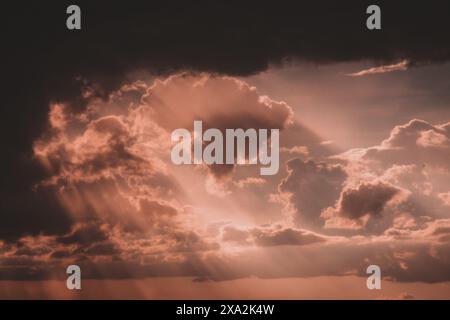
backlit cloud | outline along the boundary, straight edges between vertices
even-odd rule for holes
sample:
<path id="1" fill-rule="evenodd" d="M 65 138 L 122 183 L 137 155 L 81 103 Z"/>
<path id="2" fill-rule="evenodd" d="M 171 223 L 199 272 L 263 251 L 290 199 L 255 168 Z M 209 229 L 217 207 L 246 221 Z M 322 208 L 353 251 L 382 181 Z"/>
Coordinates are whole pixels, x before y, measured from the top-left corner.
<path id="1" fill-rule="evenodd" d="M 370 75 L 375 74 L 379 74 L 397 71 L 403 71 L 407 70 L 410 64 L 410 61 L 406 60 L 404 60 L 400 62 L 395 64 L 385 65 L 377 67 L 375 67 L 363 70 L 353 73 L 347 75 L 356 77 Z"/>

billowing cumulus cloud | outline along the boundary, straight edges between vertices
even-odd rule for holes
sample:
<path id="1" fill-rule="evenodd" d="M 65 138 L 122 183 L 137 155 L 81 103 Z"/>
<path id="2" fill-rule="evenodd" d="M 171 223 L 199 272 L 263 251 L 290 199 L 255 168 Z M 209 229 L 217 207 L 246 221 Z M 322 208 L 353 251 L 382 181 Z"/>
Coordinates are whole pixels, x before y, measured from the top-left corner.
<path id="1" fill-rule="evenodd" d="M 292 110 L 286 103 L 274 101 L 267 97 L 261 96 L 257 93 L 256 88 L 250 86 L 244 82 L 234 78 L 202 76 L 179 75 L 170 77 L 164 81 L 157 80 L 147 91 L 143 98 L 143 103 L 150 107 L 154 121 L 159 125 L 169 131 L 179 128 L 185 128 L 192 129 L 194 120 L 202 120 L 205 128 L 211 127 L 220 129 L 233 128 L 273 128 L 284 129 L 292 120 Z"/>
<path id="2" fill-rule="evenodd" d="M 450 156 L 450 147 L 449 143 L 450 133 L 450 123 L 446 123 L 439 125 L 434 125 L 422 120 L 415 119 L 403 125 L 396 126 L 391 132 L 389 138 L 385 140 L 378 146 L 364 150 L 362 156 L 364 159 L 377 161 L 384 166 L 390 166 L 394 164 L 410 164 L 425 165 L 441 167 L 447 170 L 450 169 L 448 160 Z"/>
<path id="3" fill-rule="evenodd" d="M 292 107 L 263 96 L 243 81 L 228 77 L 182 74 L 148 83 L 138 82 L 125 85 L 104 99 L 99 99 L 94 88 L 86 89 L 87 106 L 79 109 L 64 103 L 51 104 L 48 116 L 49 127 L 33 143 L 34 157 L 47 172 L 33 185 L 35 194 L 47 193 L 59 210 L 58 219 L 67 219 L 64 224 L 54 221 L 58 228 L 37 223 L 32 229 L 25 225 L 15 229 L 0 228 L 1 279 L 44 279 L 65 277 L 63 265 L 75 263 L 81 266 L 85 277 L 122 279 L 164 276 L 189 276 L 201 280 L 223 280 L 254 276 L 264 278 L 353 275 L 363 276 L 368 263 L 381 265 L 385 279 L 433 282 L 448 281 L 449 251 L 448 195 L 450 188 L 447 178 L 448 124 L 434 125 L 418 119 L 395 127 L 388 138 L 376 146 L 352 150 L 330 157 L 332 151 L 321 144 L 323 140 L 294 119 Z M 172 129 L 184 127 L 191 131 L 193 120 L 203 120 L 206 127 L 281 128 L 283 133 L 281 155 L 286 167 L 276 176 L 260 178 L 252 167 L 231 168 L 177 167 L 170 162 L 170 134 Z"/>
<path id="4" fill-rule="evenodd" d="M 92 88 L 87 89 L 85 95 L 90 101 L 83 110 L 76 110 L 67 104 L 57 103 L 51 105 L 48 116 L 49 126 L 33 144 L 34 155 L 47 172 L 47 176 L 33 186 L 37 192 L 49 192 L 61 208 L 61 216 L 68 218 L 67 226 L 58 233 L 48 228 L 41 228 L 37 232 L 44 235 L 41 240 L 43 247 L 32 246 L 19 229 L 15 237 L 20 240 L 5 251 L 5 258 L 13 265 L 15 260 L 11 256 L 19 256 L 26 260 L 33 256 L 29 263 L 52 261 L 57 265 L 59 261 L 77 261 L 84 264 L 94 263 L 115 264 L 122 260 L 124 266 L 118 268 L 143 268 L 140 261 L 159 261 L 160 269 L 181 263 L 200 263 L 202 252 L 217 251 L 220 247 L 218 240 L 208 236 L 194 217 L 187 196 L 178 182 L 179 177 L 172 171 L 173 165 L 170 161 L 170 133 L 174 128 L 185 127 L 190 130 L 194 120 L 203 120 L 205 125 L 224 129 L 229 127 L 256 128 L 284 128 L 292 122 L 292 110 L 285 104 L 258 95 L 255 89 L 235 78 L 186 75 L 176 75 L 149 85 L 141 82 L 132 83 L 109 95 L 107 100 L 98 99 Z M 232 182 L 235 187 L 244 189 L 265 184 L 265 180 L 253 177 L 243 177 Z M 8 275 L 17 278 L 37 278 L 46 277 L 55 272 L 50 269 L 41 274 L 31 275 L 18 272 L 16 276 Z M 210 180 L 208 172 L 197 169 L 197 174 Z M 24 242 L 20 250 L 13 248 Z M 223 168 L 211 168 L 218 171 Z"/>
<path id="5" fill-rule="evenodd" d="M 295 222 L 300 225 L 311 226 L 320 226 L 322 222 L 320 215 L 322 210 L 333 205 L 338 198 L 347 175 L 342 166 L 338 165 L 331 165 L 324 163 L 317 163 L 311 160 L 305 161 L 295 158 L 286 163 L 288 173 L 287 177 L 282 180 L 279 186 L 279 190 L 283 198 L 288 201 Z"/>
<path id="6" fill-rule="evenodd" d="M 392 185 L 385 183 L 370 183 L 364 182 L 354 188 L 345 188 L 342 192 L 335 208 L 328 208 L 322 213 L 322 217 L 326 220 L 326 227 L 342 227 L 347 226 L 351 228 L 372 223 L 377 220 L 381 220 L 390 202 L 401 201 L 401 197 L 396 197 L 403 191 Z"/>
<path id="7" fill-rule="evenodd" d="M 164 81 L 157 80 L 147 91 L 142 98 L 143 105 L 147 106 L 148 117 L 152 119 L 157 125 L 169 132 L 179 128 L 183 128 L 193 131 L 193 122 L 197 120 L 202 121 L 203 132 L 210 128 L 218 128 L 225 136 L 225 129 L 229 128 L 254 129 L 277 129 L 282 130 L 293 122 L 293 113 L 291 107 L 285 103 L 275 101 L 265 96 L 260 96 L 254 87 L 251 87 L 243 81 L 228 77 L 192 76 L 185 74 L 170 77 Z M 231 173 L 234 165 L 212 165 L 208 167 L 214 175 L 219 178 Z M 224 143 L 223 155 L 228 152 Z"/>
<path id="8" fill-rule="evenodd" d="M 80 1 L 83 14 L 82 36 L 69 37 L 56 17 L 65 12 L 67 4 L 29 4 L 27 9 L 7 3 L 5 22 L 14 26 L 4 40 L 6 64 L 2 75 L 4 92 L 1 111 L 2 178 L 0 182 L 0 280 L 65 280 L 65 266 L 77 263 L 82 269 L 83 279 L 142 279 L 148 277 L 194 277 L 197 281 L 238 279 L 246 277 L 275 278 L 327 276 L 366 276 L 367 265 L 378 264 L 386 281 L 432 283 L 450 281 L 450 125 L 447 118 L 447 67 L 439 63 L 450 61 L 448 3 L 431 1 L 425 6 L 381 1 L 383 32 L 367 32 L 363 26 L 367 3 L 355 0 L 336 5 L 321 2 L 272 4 L 234 4 L 203 1 L 181 4 L 142 3 L 127 11 L 122 4 Z M 202 120 L 205 128 L 280 128 L 280 170 L 276 175 L 260 177 L 255 166 L 176 166 L 170 161 L 171 131 L 180 127 L 192 130 L 193 120 Z M 267 73 L 281 66 L 288 68 Z"/>
<path id="9" fill-rule="evenodd" d="M 391 132 L 389 137 L 376 146 L 362 149 L 353 149 L 332 158 L 344 160 L 346 170 L 349 175 L 344 188 L 336 205 L 324 211 L 322 215 L 327 221 L 327 227 L 333 227 L 344 226 L 358 228 L 363 225 L 373 230 L 374 224 L 378 225 L 377 232 L 381 232 L 394 222 L 409 217 L 410 225 L 420 225 L 424 220 L 448 217 L 448 210 L 445 206 L 445 195 L 450 187 L 448 180 L 450 169 L 448 162 L 450 156 L 448 144 L 449 124 L 434 125 L 422 120 L 415 119 L 405 124 L 396 126 Z"/>
<path id="10" fill-rule="evenodd" d="M 343 191 L 340 199 L 339 200 L 339 212 L 345 217 L 352 219 L 357 219 L 367 214 L 375 216 L 380 215 L 386 205 L 399 191 L 398 189 L 390 185 L 380 183 L 376 184 L 371 184 L 363 183 L 355 189 L 347 189 Z"/>

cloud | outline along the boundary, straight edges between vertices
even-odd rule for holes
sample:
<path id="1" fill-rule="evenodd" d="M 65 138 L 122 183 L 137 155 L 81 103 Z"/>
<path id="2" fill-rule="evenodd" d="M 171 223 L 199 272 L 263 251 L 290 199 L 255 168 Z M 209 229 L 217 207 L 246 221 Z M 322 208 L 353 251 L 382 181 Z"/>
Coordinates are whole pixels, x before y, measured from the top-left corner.
<path id="1" fill-rule="evenodd" d="M 76 113 L 84 110 L 93 98 L 108 100 L 110 94 L 137 75 L 141 78 L 182 71 L 208 72 L 224 75 L 251 75 L 290 59 L 323 64 L 333 62 L 359 61 L 365 59 L 388 63 L 406 58 L 416 65 L 446 61 L 449 57 L 448 24 L 441 24 L 447 17 L 448 3 L 435 3 L 426 5 L 410 4 L 407 14 L 402 4 L 387 1 L 379 5 L 397 18 L 383 22 L 390 36 L 369 35 L 361 26 L 361 16 L 366 6 L 358 1 L 351 1 L 338 7 L 320 2 L 307 4 L 291 3 L 275 6 L 267 4 L 241 4 L 238 11 L 234 5 L 225 3 L 218 5 L 203 1 L 195 4 L 157 4 L 141 3 L 138 8 L 125 12 L 121 4 L 83 1 L 79 3 L 83 12 L 89 12 L 89 19 L 83 22 L 83 27 L 90 32 L 66 41 L 67 34 L 61 31 L 61 21 L 53 18 L 66 10 L 67 3 L 49 4 L 29 4 L 25 12 L 20 4 L 9 3 L 7 10 L 12 13 L 4 23 L 15 26 L 16 21 L 22 21 L 21 28 L 13 28 L 8 37 L 4 39 L 4 47 L 10 48 L 3 59 L 8 62 L 3 70 L 4 105 L 10 106 L 1 110 L 1 144 L 7 152 L 2 156 L 0 165 L 4 170 L 0 192 L 3 199 L 9 199 L 2 209 L 5 215 L 0 233 L 3 237 L 13 238 L 17 232 L 34 234 L 44 228 L 55 233 L 65 233 L 71 225 L 60 211 L 64 211 L 55 200 L 43 201 L 44 195 L 30 191 L 30 187 L 45 179 L 49 173 L 33 158 L 33 143 L 49 124 L 59 131 L 67 119 L 55 117 L 49 121 L 47 114 L 49 103 L 62 103 Z M 122 101 L 134 103 L 133 92 L 129 91 L 121 96 Z M 130 150 L 120 150 L 121 142 L 115 140 L 117 149 L 108 151 L 125 153 Z M 426 21 L 412 33 L 410 28 L 419 21 Z M 35 208 L 42 208 L 42 212 L 30 214 Z M 310 19 L 322 16 L 328 19 Z M 46 217 L 37 219 L 30 216 Z M 29 12 L 40 13 L 33 16 Z M 22 75 L 40 75 L 27 77 Z"/>
<path id="2" fill-rule="evenodd" d="M 376 205 L 385 212 L 382 219 L 374 219 L 367 217 L 368 221 L 360 221 L 355 225 L 355 221 L 347 224 L 341 219 L 327 220 L 328 226 L 346 225 L 358 228 L 364 225 L 375 233 L 374 225 L 377 220 L 378 227 L 376 232 L 381 232 L 395 221 L 396 217 L 406 214 L 413 218 L 415 224 L 420 223 L 424 218 L 433 219 L 448 217 L 448 211 L 445 205 L 445 195 L 450 188 L 450 169 L 448 160 L 450 156 L 448 144 L 449 130 L 449 124 L 434 125 L 422 120 L 414 119 L 405 124 L 395 126 L 388 137 L 378 145 L 371 147 L 350 150 L 332 158 L 344 160 L 346 170 L 349 174 L 344 190 L 352 190 L 342 195 L 335 209 L 328 209 L 323 215 L 329 217 L 351 218 L 354 214 L 345 214 L 344 210 L 355 213 L 362 210 L 351 210 L 356 208 L 363 209 L 358 205 L 357 196 L 362 186 L 388 185 L 390 191 L 384 188 L 384 201 L 377 202 L 372 198 L 365 199 L 363 203 L 368 206 Z M 365 195 L 376 195 L 375 188 L 365 187 Z M 346 210 L 342 201 L 348 197 L 349 202 Z M 382 212 L 379 210 L 366 210 L 372 212 L 371 216 L 381 216 L 373 212 Z"/>
<path id="3" fill-rule="evenodd" d="M 418 230 L 410 231 L 402 238 L 389 235 L 381 235 L 369 238 L 361 237 L 328 237 L 303 230 L 275 225 L 244 229 L 229 226 L 223 229 L 224 241 L 240 248 L 230 254 L 213 250 L 209 247 L 197 247 L 199 238 L 190 234 L 178 235 L 176 239 L 188 245 L 183 247 L 173 246 L 174 251 L 149 253 L 145 251 L 145 246 L 138 247 L 131 245 L 121 248 L 121 253 L 117 254 L 118 246 L 107 242 L 96 243 L 82 251 L 76 251 L 84 254 L 86 258 L 77 260 L 86 279 L 110 278 L 117 279 L 162 276 L 188 276 L 219 281 L 254 276 L 262 278 L 297 277 L 305 277 L 331 275 L 352 275 L 365 276 L 366 265 L 377 264 L 382 268 L 383 279 L 403 282 L 420 281 L 432 283 L 450 280 L 448 266 L 450 262 L 449 249 L 450 242 L 449 231 L 449 218 L 427 223 Z M 41 251 L 44 256 L 32 257 L 25 255 L 18 257 L 5 256 L 2 262 L 0 277 L 4 279 L 31 279 L 64 278 L 64 270 L 55 256 L 62 253 L 59 248 L 51 260 L 44 259 L 47 251 Z M 40 239 L 41 247 L 51 238 Z M 114 253 L 116 259 L 104 259 Z M 31 265 L 34 272 L 29 272 Z M 76 257 L 72 252 L 72 259 Z"/>
<path id="4" fill-rule="evenodd" d="M 375 184 L 363 183 L 354 189 L 344 189 L 338 202 L 338 211 L 341 216 L 351 219 L 357 219 L 367 215 L 376 216 L 381 214 L 387 203 L 393 199 L 400 191 L 399 189 L 391 185 L 380 183 Z"/>
<path id="5" fill-rule="evenodd" d="M 237 15 L 235 5 L 224 3 L 218 5 L 202 1 L 195 4 L 140 4 L 138 8 L 125 13 L 122 5 L 113 3 L 95 3 L 83 0 L 79 4 L 83 12 L 89 12 L 89 19 L 82 22 L 88 33 L 66 41 L 66 34 L 61 32 L 61 21 L 53 19 L 66 9 L 68 3 L 48 4 L 29 4 L 26 13 L 20 4 L 9 3 L 7 9 L 11 14 L 4 23 L 12 25 L 21 20 L 21 28 L 14 28 L 4 42 L 4 47 L 11 48 L 3 59 L 8 62 L 3 70 L 4 105 L 10 106 L 1 110 L 1 144 L 5 150 L 0 165 L 4 170 L 0 191 L 3 199 L 8 199 L 1 209 L 4 214 L 0 228 L 0 236 L 11 238 L 24 233 L 34 234 L 44 228 L 54 233 L 66 233 L 71 225 L 56 200 L 45 199 L 41 191 L 31 191 L 30 187 L 45 179 L 49 173 L 33 158 L 33 146 L 38 136 L 50 125 L 59 131 L 67 120 L 56 113 L 52 119 L 48 118 L 48 105 L 61 103 L 74 112 L 84 111 L 92 99 L 97 98 L 107 101 L 111 93 L 118 90 L 132 78 L 150 78 L 182 71 L 207 72 L 223 75 L 250 75 L 266 70 L 269 66 L 281 64 L 288 59 L 323 64 L 333 62 L 372 60 L 387 63 L 407 58 L 415 65 L 444 62 L 449 59 L 448 25 L 440 23 L 447 19 L 448 3 L 410 4 L 407 14 L 402 4 L 387 1 L 379 5 L 397 19 L 382 22 L 390 36 L 368 35 L 361 27 L 361 13 L 365 12 L 364 4 L 353 0 L 338 7 L 320 2 L 307 4 L 291 3 L 276 6 L 265 4 L 242 4 Z M 136 104 L 135 96 L 144 90 L 136 84 L 133 90 L 124 91 L 116 97 L 123 103 Z M 419 21 L 425 22 L 411 34 L 411 27 Z M 310 19 L 316 16 L 322 16 L 328 19 Z M 24 73 L 40 77 L 23 77 Z M 111 111 L 118 106 L 110 103 Z M 110 152 L 126 152 L 118 149 Z M 40 13 L 33 16 L 29 12 Z"/>
<path id="6" fill-rule="evenodd" d="M 220 128 L 235 127 L 274 127 L 282 129 L 292 121 L 292 110 L 283 102 L 278 102 L 258 95 L 255 89 L 236 79 L 204 75 L 198 76 L 182 74 L 149 85 L 139 82 L 126 85 L 109 95 L 107 100 L 99 99 L 90 92 L 85 94 L 91 98 L 83 110 L 74 110 L 69 104 L 57 103 L 50 106 L 49 115 L 49 126 L 34 143 L 33 149 L 34 155 L 47 173 L 34 187 L 37 192 L 47 191 L 61 208 L 61 215 L 68 218 L 68 223 L 55 232 L 47 227 L 38 225 L 32 235 L 46 235 L 41 241 L 45 246 L 45 252 L 34 245 L 22 248 L 17 254 L 26 257 L 33 253 L 44 263 L 50 261 L 55 264 L 77 261 L 87 266 L 91 263 L 113 264 L 116 271 L 102 271 L 115 277 L 131 276 L 123 269 L 137 269 L 133 276 L 139 276 L 143 267 L 139 261 L 161 259 L 160 266 L 155 266 L 155 270 L 173 267 L 177 269 L 182 263 L 199 263 L 196 255 L 220 249 L 218 241 L 205 233 L 183 204 L 187 199 L 177 180 L 177 176 L 167 156 L 170 150 L 170 129 L 190 125 L 201 114 L 206 124 Z M 11 270 L 6 273 L 13 278 L 37 278 L 54 276 L 57 270 L 49 267 L 47 271 L 34 275 L 24 274 L 18 269 L 16 274 Z M 244 188 L 265 184 L 264 180 L 247 177 L 236 179 L 235 187 Z M 13 229 L 9 231 L 13 234 L 12 240 L 22 241 L 29 230 Z M 177 116 L 166 117 L 166 113 L 177 113 L 181 104 L 187 104 L 186 112 Z M 210 175 L 200 170 L 198 174 L 208 179 Z M 212 105 L 208 102 L 214 97 L 218 101 Z M 118 261 L 126 261 L 119 267 Z M 186 267 L 188 272 L 194 267 Z"/>
<path id="7" fill-rule="evenodd" d="M 444 205 L 449 206 L 450 206 L 450 192 L 446 192 L 448 193 L 442 193 L 438 194 L 439 198 L 443 201 Z"/>
<path id="8" fill-rule="evenodd" d="M 385 140 L 378 146 L 366 149 L 363 153 L 363 158 L 376 160 L 385 165 L 402 164 L 412 164 L 438 166 L 446 169 L 450 169 L 448 159 L 450 155 L 449 136 L 450 138 L 450 124 L 434 125 L 422 120 L 414 119 L 406 124 L 397 126 L 392 130 L 389 138 Z"/>
<path id="9" fill-rule="evenodd" d="M 331 165 L 324 163 L 317 163 L 313 161 L 304 161 L 297 158 L 288 161 L 286 165 L 288 173 L 287 177 L 282 180 L 278 187 L 280 194 L 292 211 L 294 221 L 299 225 L 304 226 L 319 226 L 323 223 L 320 217 L 321 211 L 325 208 L 334 204 L 338 197 L 347 175 L 342 166 L 338 165 Z"/>
<path id="10" fill-rule="evenodd" d="M 293 113 L 291 108 L 286 103 L 275 101 L 265 96 L 260 96 L 255 87 L 251 87 L 243 81 L 228 77 L 216 77 L 207 75 L 199 76 L 194 76 L 186 74 L 182 74 L 169 77 L 163 81 L 156 80 L 143 97 L 143 103 L 149 106 L 153 114 L 154 120 L 157 124 L 170 132 L 178 128 L 193 128 L 193 120 L 202 120 L 205 129 L 210 127 L 219 129 L 234 128 L 275 128 L 282 129 L 292 122 Z"/>
<path id="11" fill-rule="evenodd" d="M 193 131 L 193 124 L 196 119 L 202 121 L 203 131 L 212 128 L 217 128 L 225 135 L 225 130 L 230 128 L 253 129 L 276 129 L 283 130 L 293 122 L 293 113 L 291 107 L 284 102 L 275 101 L 266 96 L 259 95 L 255 87 L 251 87 L 243 81 L 234 78 L 205 75 L 197 75 L 182 74 L 169 77 L 163 81 L 157 80 L 146 92 L 142 98 L 143 108 L 147 109 L 148 116 L 159 126 L 171 133 L 174 129 L 183 128 Z M 222 178 L 232 173 L 234 166 L 214 165 L 208 167 L 213 175 L 217 178 Z M 226 153 L 226 146 L 224 145 L 224 156 Z"/>
<path id="12" fill-rule="evenodd" d="M 65 277 L 63 266 L 73 262 L 80 265 L 86 278 L 113 279 L 141 278 L 155 276 L 186 276 L 217 280 L 256 276 L 263 278 L 351 275 L 365 276 L 367 264 L 379 264 L 387 280 L 436 282 L 449 280 L 449 241 L 448 208 L 445 203 L 449 189 L 447 154 L 449 124 L 435 125 L 418 119 L 395 127 L 388 138 L 376 146 L 351 151 L 329 158 L 330 151 L 320 144 L 323 140 L 293 119 L 292 109 L 286 104 L 264 97 L 243 82 L 230 77 L 184 74 L 157 81 L 153 85 L 137 82 L 123 86 L 102 100 L 88 89 L 86 105 L 77 110 L 69 103 L 53 103 L 49 111 L 47 128 L 34 140 L 33 151 L 45 173 L 35 178 L 33 193 L 48 204 L 38 209 L 54 209 L 41 214 L 34 206 L 39 202 L 22 203 L 25 199 L 17 196 L 7 203 L 8 212 L 20 212 L 14 217 L 8 215 L 0 229 L 0 279 L 48 279 Z M 190 126 L 199 113 L 206 124 L 224 128 L 228 126 L 276 126 L 283 129 L 286 169 L 279 176 L 262 179 L 255 178 L 250 167 L 232 171 L 232 178 L 224 182 L 211 174 L 211 170 L 175 168 L 168 159 L 170 129 Z M 305 159 L 287 158 L 304 150 L 300 146 L 306 146 L 309 154 L 301 154 Z M 222 169 L 224 179 L 231 176 L 228 168 Z M 207 194 L 207 187 L 218 189 L 213 195 Z M 13 208 L 26 207 L 27 211 L 14 211 Z M 271 194 L 279 203 L 268 202 Z M 180 110 L 179 105 L 187 105 L 186 110 Z"/>
<path id="13" fill-rule="evenodd" d="M 226 225 L 228 226 L 223 227 L 222 232 L 222 237 L 221 237 L 224 242 L 232 242 L 238 244 L 245 245 L 249 245 L 252 243 L 249 241 L 250 233 L 248 230 L 244 229 L 240 229 L 230 225 Z"/>
<path id="14" fill-rule="evenodd" d="M 232 225 L 223 226 L 222 233 L 222 240 L 226 242 L 230 242 L 234 244 L 247 246 L 251 245 L 263 247 L 282 246 L 290 245 L 293 246 L 303 246 L 327 241 L 327 237 L 316 234 L 307 230 L 288 227 L 280 225 L 268 225 L 252 228 L 238 228 Z"/>
<path id="15" fill-rule="evenodd" d="M 447 134 L 440 133 L 433 130 L 427 130 L 429 131 L 425 131 L 421 132 L 419 137 L 417 140 L 417 145 L 418 145 L 425 148 L 429 147 L 432 148 L 449 148 L 450 146 L 450 139 L 445 135 Z"/>
<path id="16" fill-rule="evenodd" d="M 401 196 L 402 190 L 390 184 L 381 182 L 367 183 L 369 182 L 363 182 L 354 188 L 347 187 L 342 191 L 335 208 L 331 207 L 324 210 L 321 216 L 326 220 L 325 223 L 326 227 L 331 228 L 335 227 L 340 228 L 358 228 L 374 222 L 380 222 L 376 220 L 381 220 L 383 214 L 391 202 L 398 202 L 403 200 Z"/>
<path id="17" fill-rule="evenodd" d="M 244 188 L 250 186 L 256 186 L 261 185 L 266 183 L 267 181 L 261 178 L 247 177 L 249 178 L 242 179 L 236 182 L 235 181 L 235 186 L 239 188 Z"/>
<path id="18" fill-rule="evenodd" d="M 91 223 L 92 224 L 82 224 L 76 225 L 70 233 L 60 237 L 56 238 L 56 241 L 62 244 L 68 245 L 73 244 L 91 244 L 97 242 L 103 241 L 109 239 L 105 231 L 99 225 Z"/>
<path id="19" fill-rule="evenodd" d="M 254 276 L 262 278 L 295 277 L 306 277 L 330 275 L 354 275 L 366 277 L 366 269 L 368 265 L 375 264 L 381 267 L 383 279 L 392 281 L 407 282 L 421 281 L 431 283 L 449 281 L 450 275 L 448 267 L 450 263 L 449 248 L 448 230 L 442 228 L 448 225 L 449 219 L 428 222 L 416 231 L 409 231 L 402 239 L 394 236 L 382 235 L 367 237 L 358 236 L 352 237 L 325 237 L 326 241 L 317 242 L 313 245 L 282 245 L 289 243 L 293 243 L 297 241 L 285 241 L 285 235 L 292 233 L 280 230 L 284 236 L 268 243 L 278 245 L 259 247 L 259 250 L 251 249 L 239 251 L 232 255 L 218 257 L 214 255 L 208 257 L 208 261 L 222 267 L 209 274 L 210 279 L 220 280 L 229 279 L 230 275 L 237 277 L 243 277 Z M 436 234 L 435 230 L 442 230 L 442 234 Z M 290 240 L 296 237 L 286 237 Z"/>
<path id="20" fill-rule="evenodd" d="M 285 152 L 289 154 L 297 154 L 307 156 L 308 154 L 308 148 L 305 146 L 295 146 L 290 148 L 284 147 L 280 148 L 280 152 Z"/>
<path id="21" fill-rule="evenodd" d="M 397 71 L 403 71 L 407 70 L 410 64 L 409 60 L 404 60 L 400 62 L 395 64 L 385 65 L 377 67 L 375 67 L 363 70 L 353 73 L 347 75 L 351 76 L 356 77 L 369 75 L 387 73 Z"/>
<path id="22" fill-rule="evenodd" d="M 299 230 L 291 228 L 285 228 L 283 229 L 268 230 L 266 229 L 254 229 L 252 232 L 254 238 L 255 243 L 259 246 L 270 246 L 291 245 L 295 245 L 300 246 L 323 242 L 327 239 L 307 231 Z"/>

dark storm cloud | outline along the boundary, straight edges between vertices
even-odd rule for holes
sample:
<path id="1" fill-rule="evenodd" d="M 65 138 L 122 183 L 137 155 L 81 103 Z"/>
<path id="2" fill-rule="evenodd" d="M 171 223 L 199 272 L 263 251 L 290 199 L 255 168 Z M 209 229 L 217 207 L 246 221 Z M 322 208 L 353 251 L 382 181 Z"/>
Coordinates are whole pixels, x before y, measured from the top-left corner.
<path id="1" fill-rule="evenodd" d="M 106 89 L 116 84 L 126 72 L 143 67 L 154 72 L 170 72 L 182 68 L 238 75 L 245 75 L 265 70 L 269 64 L 280 62 L 284 57 L 320 63 L 369 59 L 388 61 L 404 58 L 416 64 L 449 60 L 450 46 L 447 37 L 450 27 L 447 21 L 450 4 L 446 1 L 431 1 L 413 3 L 409 1 L 376 1 L 382 10 L 382 31 L 369 31 L 366 27 L 366 7 L 373 2 L 352 0 L 341 3 L 330 1 L 284 1 L 273 3 L 259 2 L 209 1 L 158 3 L 146 1 L 135 1 L 131 4 L 100 1 L 75 1 L 82 9 L 82 31 L 68 31 L 65 26 L 65 8 L 73 2 L 64 1 L 19 5 L 9 8 L 7 22 L 9 27 L 6 40 L 10 47 L 13 68 L 29 67 L 48 71 L 43 74 L 34 75 L 34 80 L 55 81 L 62 90 L 54 94 L 61 96 L 67 94 L 70 87 L 67 82 L 59 82 L 64 75 L 66 80 L 79 76 L 98 81 Z"/>
<path id="2" fill-rule="evenodd" d="M 67 31 L 65 24 L 67 6 L 73 3 L 68 1 L 5 5 L 6 36 L 2 43 L 7 49 L 5 59 L 10 79 L 29 85 L 16 90 L 28 95 L 37 88 L 44 98 L 63 99 L 71 95 L 77 95 L 81 78 L 97 82 L 97 89 L 103 89 L 105 93 L 122 81 L 125 73 L 143 68 L 154 73 L 164 73 L 186 69 L 215 72 L 236 75 L 246 75 L 265 70 L 272 63 L 279 63 L 285 58 L 322 63 L 371 59 L 387 62 L 402 58 L 410 60 L 412 64 L 445 61 L 450 57 L 450 45 L 447 38 L 450 28 L 447 20 L 450 4 L 446 1 L 432 1 L 413 3 L 409 1 L 376 1 L 382 9 L 382 31 L 369 31 L 366 27 L 366 7 L 373 2 L 352 0 L 338 3 L 333 1 L 284 1 L 273 3 L 260 2 L 208 1 L 158 3 L 146 1 L 135 1 L 131 4 L 99 0 L 101 1 L 75 1 L 82 9 L 82 29 L 78 31 Z"/>
<path id="3" fill-rule="evenodd" d="M 95 93 L 104 96 L 124 82 L 129 71 L 145 70 L 156 75 L 181 70 L 207 71 L 235 75 L 246 75 L 263 71 L 272 63 L 277 64 L 287 58 L 318 63 L 371 59 L 385 62 L 409 59 L 412 65 L 445 61 L 450 57 L 448 12 L 450 4 L 444 1 L 432 1 L 413 3 L 409 1 L 376 1 L 382 8 L 382 31 L 369 32 L 365 26 L 367 2 L 363 1 L 324 1 L 273 3 L 224 1 L 164 2 L 137 1 L 132 3 L 105 1 L 75 1 L 82 8 L 82 31 L 68 31 L 65 26 L 66 7 L 73 2 L 66 1 L 50 2 L 35 2 L 2 4 L 3 15 L 2 20 L 2 78 L 3 99 L 0 114 L 0 142 L 2 147 L 0 188 L 1 212 L 0 238 L 14 238 L 24 234 L 37 234 L 43 232 L 65 234 L 71 225 L 56 200 L 44 197 L 31 189 L 34 184 L 44 179 L 47 173 L 32 159 L 32 142 L 44 131 L 49 101 L 69 101 L 75 110 L 82 109 L 86 102 L 80 96 L 81 89 L 89 85 L 96 88 Z"/>

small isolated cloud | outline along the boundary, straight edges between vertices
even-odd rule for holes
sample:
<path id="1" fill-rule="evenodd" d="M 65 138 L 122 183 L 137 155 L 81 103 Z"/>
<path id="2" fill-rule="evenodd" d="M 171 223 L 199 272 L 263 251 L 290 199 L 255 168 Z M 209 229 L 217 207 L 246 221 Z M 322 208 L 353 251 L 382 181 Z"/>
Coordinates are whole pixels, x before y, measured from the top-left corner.
<path id="1" fill-rule="evenodd" d="M 408 60 L 404 60 L 396 64 L 386 65 L 385 65 L 362 70 L 354 73 L 348 74 L 346 75 L 355 77 L 360 76 L 364 76 L 374 74 L 379 74 L 392 72 L 397 71 L 404 71 L 408 69 L 410 65 L 410 61 Z"/>

